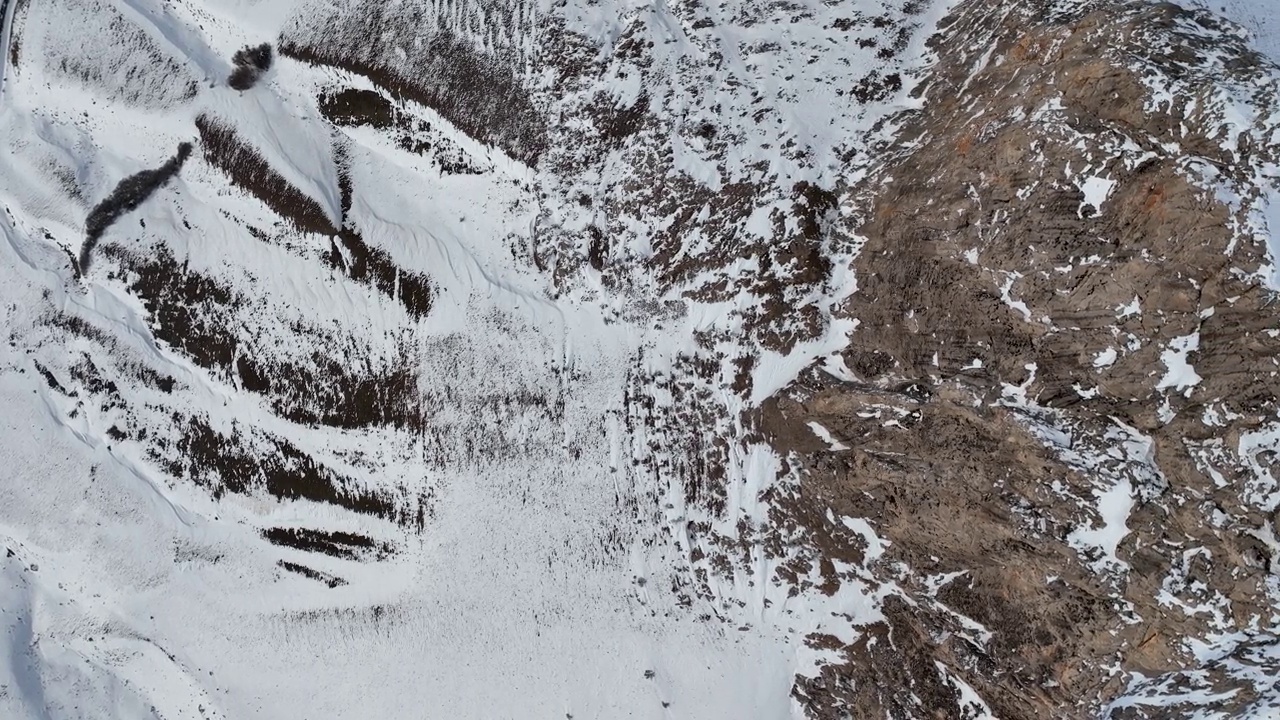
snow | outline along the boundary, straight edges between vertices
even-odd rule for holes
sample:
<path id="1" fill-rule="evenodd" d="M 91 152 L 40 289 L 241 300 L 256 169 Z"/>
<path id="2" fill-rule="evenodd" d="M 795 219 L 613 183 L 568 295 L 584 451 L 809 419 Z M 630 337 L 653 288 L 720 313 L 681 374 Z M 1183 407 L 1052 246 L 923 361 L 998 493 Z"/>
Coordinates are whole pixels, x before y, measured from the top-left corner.
<path id="1" fill-rule="evenodd" d="M 1018 311 L 1026 322 L 1031 322 L 1032 318 L 1031 312 L 1027 305 L 1023 301 L 1014 299 L 1010 293 L 1016 281 L 1022 277 L 1020 273 L 1014 272 L 1005 272 L 1005 281 L 1000 288 L 1002 300 L 1012 309 Z"/>
<path id="2" fill-rule="evenodd" d="M 1269 269 L 1263 269 L 1263 278 L 1267 287 L 1273 291 L 1280 291 L 1280 193 L 1272 191 L 1267 193 L 1261 204 L 1260 215 L 1260 224 L 1265 231 L 1267 253 L 1271 263 Z M 1280 178 L 1280 171 L 1273 173 L 1272 178 Z"/>
<path id="3" fill-rule="evenodd" d="M 1200 666 L 1194 669 L 1170 672 L 1150 678 L 1135 672 L 1123 695 L 1108 705 L 1107 715 L 1126 708 L 1166 708 L 1162 712 L 1202 720 L 1224 720 L 1230 719 L 1271 720 L 1280 716 L 1280 691 L 1268 666 L 1280 658 L 1280 641 L 1271 633 L 1224 632 L 1213 635 L 1206 641 L 1193 641 L 1188 644 Z M 1255 690 L 1246 696 L 1238 687 L 1225 689 L 1223 679 Z M 1231 705 L 1230 715 L 1223 707 L 1228 701 Z"/>
<path id="4" fill-rule="evenodd" d="M 849 450 L 849 446 L 835 439 L 827 428 L 815 421 L 810 421 L 807 424 L 814 434 L 826 443 L 831 451 Z"/>
<path id="5" fill-rule="evenodd" d="M 1083 218 L 1085 207 L 1090 207 L 1094 210 L 1089 217 L 1098 217 L 1102 214 L 1101 209 L 1104 202 L 1110 195 L 1116 184 L 1115 180 L 1098 176 L 1091 176 L 1077 179 L 1077 185 L 1084 197 L 1078 209 L 1078 215 Z"/>
<path id="6" fill-rule="evenodd" d="M 121 69 L 144 54 L 99 31 L 108 19 L 66 0 L 32 4 L 21 72 L 1 64 L 0 133 L 9 151 L 0 156 L 0 308 L 11 342 L 0 347 L 0 436 L 34 440 L 0 446 L 8 475 L 0 487 L 0 557 L 1 718 L 42 716 L 218 718 L 365 717 L 795 717 L 792 681 L 842 657 L 803 642 L 814 631 L 852 642 L 898 588 L 846 563 L 834 563 L 841 587 L 828 597 L 816 566 L 797 589 L 777 581 L 778 558 L 750 535 L 771 521 L 771 499 L 797 482 L 793 464 L 745 434 L 742 418 L 816 362 L 845 382 L 856 379 L 839 357 L 857 322 L 831 322 L 821 337 L 756 358 L 746 398 L 729 392 L 722 376 L 695 387 L 718 425 L 693 440 L 728 439 L 723 518 L 688 500 L 675 468 L 690 429 L 644 425 L 642 411 L 679 415 L 697 332 L 712 336 L 721 358 L 746 358 L 754 348 L 742 339 L 742 313 L 758 296 L 703 302 L 677 288 L 657 299 L 644 284 L 618 291 L 591 268 L 553 285 L 536 256 L 539 235 L 582 232 L 605 216 L 604 199 L 638 178 L 638 157 L 616 149 L 564 176 L 533 168 L 462 132 L 432 109 L 406 101 L 401 110 L 432 125 L 429 140 L 455 148 L 477 172 L 454 175 L 374 128 L 329 127 L 315 105 L 320 91 L 369 83 L 348 73 L 281 61 L 251 93 L 221 87 L 232 50 L 276 35 L 297 8 L 277 0 L 109 0 L 100 8 L 118 13 L 194 78 L 200 91 L 189 101 L 124 104 L 109 89 L 59 75 L 37 60 L 71 43 Z M 736 238 L 769 238 L 787 192 L 801 179 L 834 188 L 866 169 L 846 166 L 849 137 L 870 143 L 894 131 L 893 113 L 924 102 L 912 96 L 930 28 L 952 3 L 930 2 L 892 71 L 903 73 L 901 90 L 854 110 L 842 92 L 881 62 L 850 33 L 830 30 L 850 4 L 769 5 L 761 22 L 736 21 L 751 3 L 706 6 L 707 28 L 689 23 L 690 6 L 574 1 L 536 10 L 558 13 L 608 69 L 566 97 L 542 97 L 565 128 L 582 121 L 577 101 L 601 96 L 628 108 L 646 92 L 668 125 L 647 141 L 670 150 L 670 172 L 705 188 L 767 176 L 775 186 L 735 224 Z M 86 212 L 123 176 L 161 163 L 194 134 L 193 119 L 202 112 L 222 118 L 336 223 L 341 214 L 334 146 L 348 150 L 358 191 L 349 217 L 370 245 L 433 281 L 435 308 L 420 320 L 391 299 L 317 261 L 327 239 L 304 236 L 270 244 L 245 231 L 277 223 L 271 210 L 194 156 L 178 178 L 109 232 L 103 246 L 162 238 L 184 266 L 256 299 L 233 313 L 227 325 L 269 360 L 292 360 L 347 344 L 378 368 L 409 354 L 431 415 L 428 429 L 319 427 L 285 420 L 263 399 L 157 339 L 128 279 L 103 271 L 72 280 L 64 251 L 78 251 Z M 172 394 L 135 384 L 122 389 L 143 427 L 171 441 L 178 415 L 199 414 L 215 431 L 263 430 L 350 476 L 357 487 L 431 498 L 423 533 L 335 506 L 253 492 L 220 498 L 167 474 L 143 442 L 112 438 L 126 410 L 50 389 L 34 362 L 70 384 L 69 364 L 84 352 L 109 367 L 134 362 L 174 377 Z M 1060 426 L 1039 431 L 1093 482 L 1071 542 L 1099 573 L 1124 573 L 1118 554 L 1134 503 L 1161 480 L 1149 439 L 1118 423 L 1098 449 Z M 268 544 L 259 533 L 277 525 L 360 533 L 398 548 L 390 558 L 362 563 Z M 653 255 L 653 236 L 673 222 L 643 205 L 610 218 L 612 239 L 641 261 Z M 1258 465 L 1252 497 L 1273 508 L 1279 496 L 1267 462 L 1280 434 L 1267 427 L 1241 437 L 1241 456 Z M 856 239 L 829 251 L 837 272 L 813 299 L 825 320 L 855 288 Z M 1161 389 L 1190 390 L 1200 379 L 1187 360 L 1200 338 L 1192 334 L 1169 343 Z M 113 348 L 53 334 L 42 318 L 61 311 L 114 338 Z M 1116 186 L 1094 166 L 1073 178 L 1095 218 Z M 827 513 L 831 525 L 861 538 L 872 563 L 888 548 L 868 520 Z M 956 669 L 938 665 L 973 720 L 992 712 Z M 657 40 L 646 68 L 611 50 L 625 34 Z M 1021 385 L 1004 384 L 1002 404 L 1031 415 L 1035 364 Z M 742 542 L 728 572 L 713 567 L 707 535 Z M 302 563 L 347 581 L 335 589 L 279 569 L 279 561 Z M 729 142 L 722 154 L 684 131 L 706 117 Z M 668 588 L 701 573 L 709 579 L 685 608 Z M 1011 294 L 1020 274 L 998 279 L 1003 301 L 1029 322 L 1032 311 Z M 291 327 L 333 328 L 333 339 L 302 343 Z M 819 422 L 807 426 L 832 452 L 850 449 Z M 453 22 L 470 23 L 465 6 L 430 4 Z M 852 7 L 898 15 L 900 7 L 856 0 Z M 698 253 L 705 239 L 694 229 L 680 252 Z M 759 267 L 746 260 L 722 270 L 750 277 Z M 1142 313 L 1138 297 L 1116 310 L 1120 319 Z M 1109 347 L 1092 360 L 1101 369 L 1119 358 Z M 991 631 L 961 616 L 966 631 L 987 639 Z M 530 70 L 530 81 L 545 91 L 549 72 Z"/>
<path id="7" fill-rule="evenodd" d="M 1277 537 L 1270 523 L 1264 522 L 1260 528 L 1256 530 L 1251 530 L 1247 533 L 1263 542 L 1269 553 L 1269 559 L 1271 563 L 1280 563 L 1280 538 Z"/>
<path id="8" fill-rule="evenodd" d="M 1090 489 L 1087 494 L 1076 495 L 1064 485 L 1055 483 L 1054 492 L 1065 499 L 1075 499 L 1088 518 L 1067 533 L 1067 543 L 1079 552 L 1082 560 L 1103 578 L 1122 579 L 1128 573 L 1128 564 L 1118 556 L 1119 546 L 1129 534 L 1128 518 L 1138 499 L 1148 501 L 1158 496 L 1169 484 L 1156 464 L 1154 440 L 1137 429 L 1113 417 L 1110 425 L 1101 433 L 1075 425 L 1056 411 L 1030 405 L 1026 421 L 1030 430 L 1039 437 L 1052 452 L 1089 482 Z"/>
<path id="9" fill-rule="evenodd" d="M 875 532 L 871 525 L 865 519 L 855 518 L 845 516 L 840 518 L 842 524 L 848 529 L 858 534 L 864 539 L 867 548 L 866 555 L 868 560 L 873 561 L 883 555 L 890 543 L 880 538 Z"/>
<path id="10" fill-rule="evenodd" d="M 1090 388 L 1086 388 L 1077 383 L 1072 386 L 1079 398 L 1086 399 L 1092 399 L 1099 396 L 1100 390 L 1096 387 Z"/>
<path id="11" fill-rule="evenodd" d="M 1141 315 L 1141 305 L 1140 300 L 1136 294 L 1130 303 L 1116 307 L 1117 319 L 1124 319 L 1128 317 Z"/>
<path id="12" fill-rule="evenodd" d="M 4 375 L 5 435 L 39 437 L 40 443 L 6 450 L 5 463 L 18 471 L 4 483 L 0 527 L 26 527 L 25 548 L 40 555 L 39 573 L 6 569 L 6 583 L 28 575 L 83 588 L 84 615 L 34 625 L 30 630 L 46 653 L 28 673 L 42 682 L 44 696 L 22 696 L 20 702 L 106 708 L 114 686 L 138 696 L 119 706 L 122 717 L 141 717 L 150 705 L 169 717 L 222 717 L 353 716 L 418 716 L 425 696 L 438 717 L 546 715 L 615 716 L 628 712 L 658 717 L 666 700 L 699 717 L 787 716 L 792 656 L 790 645 L 765 628 L 742 638 L 694 619 L 653 621 L 640 600 L 623 589 L 634 586 L 629 569 L 603 561 L 598 548 L 613 524 L 615 482 L 604 469 L 610 441 L 596 426 L 623 387 L 615 358 L 639 341 L 626 326 L 610 330 L 589 315 L 528 300 L 515 283 L 491 285 L 477 272 L 473 291 L 454 285 L 455 313 L 485 328 L 494 345 L 479 344 L 451 381 L 474 377 L 515 389 L 529 381 L 555 388 L 554 363 L 579 375 L 584 398 L 598 398 L 603 407 L 575 402 L 565 427 L 514 426 L 529 460 L 478 467 L 455 465 L 442 485 L 429 535 L 396 560 L 363 568 L 339 560 L 306 564 L 343 575 L 351 584 L 331 591 L 303 578 L 278 577 L 273 562 L 297 553 L 264 548 L 254 536 L 255 515 L 335 526 L 349 515 L 302 503 L 286 506 L 260 502 L 215 505 L 144 475 L 146 464 L 94 441 L 94 423 L 69 426 L 33 373 Z M 340 623 L 291 621 L 298 612 L 333 613 L 348 607 L 353 619 Z M 548 451 L 566 441 L 585 444 L 584 459 L 575 463 Z M 171 563 L 175 546 L 223 560 Z M 108 629 L 87 642 L 82 627 L 97 615 L 109 619 Z M 484 321 L 495 314 L 526 324 L 514 335 Z M 42 618 L 6 595 L 6 617 Z M 365 692 L 366 687 L 411 687 L 415 693 Z M 389 608 L 381 623 L 367 615 L 373 604 Z M 499 437 L 470 419 L 458 418 L 472 431 Z M 178 653 L 174 662 L 136 636 Z M 459 383 L 454 392 L 475 393 L 485 387 Z M 7 351 L 0 360 L 9 367 L 22 360 Z M 104 694 L 90 694 L 86 683 L 102 684 Z M 10 273 L 6 287 L 27 285 Z M 238 397 L 224 388 L 234 410 Z M 362 518 L 363 532 L 378 527 Z"/>
<path id="13" fill-rule="evenodd" d="M 1242 26 L 1250 33 L 1251 44 L 1260 52 L 1269 57 L 1274 62 L 1280 65 L 1280 19 L 1276 16 L 1274 3 L 1269 0 L 1191 0 L 1194 4 L 1221 15 Z"/>
<path id="14" fill-rule="evenodd" d="M 940 662 L 934 661 L 940 672 L 955 688 L 959 694 L 959 704 L 962 713 L 961 720 L 996 720 L 996 717 L 987 704 L 975 690 L 956 673 Z"/>
<path id="15" fill-rule="evenodd" d="M 1029 372 L 1027 377 L 1019 386 L 1008 383 L 1002 383 L 1002 396 L 1001 403 L 1017 406 L 1027 406 L 1031 401 L 1027 396 L 1027 391 L 1034 381 L 1038 367 L 1035 363 L 1028 363 L 1023 367 Z"/>
<path id="16" fill-rule="evenodd" d="M 1245 491 L 1246 499 L 1264 512 L 1271 512 L 1280 506 L 1280 479 L 1274 475 L 1272 459 L 1280 455 L 1280 425 L 1273 422 L 1256 429 L 1241 433 L 1236 448 L 1237 455 L 1250 471 Z"/>
<path id="17" fill-rule="evenodd" d="M 1168 343 L 1168 348 L 1161 353 L 1161 358 L 1167 369 L 1165 374 L 1157 384 L 1156 389 L 1161 390 L 1169 388 L 1179 391 L 1184 391 L 1188 397 L 1193 387 L 1199 383 L 1202 379 L 1187 360 L 1187 355 L 1198 350 L 1200 337 L 1198 331 L 1188 335 L 1174 338 Z"/>
<path id="18" fill-rule="evenodd" d="M 1127 518 L 1134 505 L 1132 485 L 1127 478 L 1121 478 L 1115 484 L 1096 495 L 1096 509 L 1101 522 L 1100 526 L 1091 528 L 1081 527 L 1071 532 L 1068 537 L 1068 542 L 1074 545 L 1080 545 L 1096 548 L 1102 552 L 1102 561 L 1113 567 L 1128 567 L 1117 555 L 1117 549 L 1120 543 L 1129 532 L 1127 525 Z"/>

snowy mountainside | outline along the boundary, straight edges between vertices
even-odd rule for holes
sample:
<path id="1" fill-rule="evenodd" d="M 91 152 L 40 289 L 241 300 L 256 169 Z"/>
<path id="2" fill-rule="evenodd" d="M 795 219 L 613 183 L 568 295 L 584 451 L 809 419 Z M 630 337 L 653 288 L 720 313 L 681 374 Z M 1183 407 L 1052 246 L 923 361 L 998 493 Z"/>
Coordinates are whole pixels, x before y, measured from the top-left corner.
<path id="1" fill-rule="evenodd" d="M 808 662 L 798 634 L 770 622 L 722 624 L 671 588 L 685 580 L 655 536 L 661 489 L 635 473 L 634 405 L 653 392 L 636 379 L 687 356 L 702 325 L 735 325 L 732 302 L 679 315 L 637 293 L 612 293 L 589 261 L 572 273 L 562 254 L 587 251 L 565 238 L 585 236 L 554 208 L 583 206 L 561 188 L 572 169 L 536 169 L 538 117 L 495 118 L 494 86 L 529 99 L 516 110 L 544 112 L 558 78 L 531 62 L 533 25 L 554 23 L 531 8 L 393 6 L 436 25 L 353 10 L 377 35 L 414 28 L 412 38 L 385 37 L 386 45 L 344 45 L 323 23 L 354 26 L 339 7 L 135 2 L 57 5 L 21 2 L 14 9 L 4 96 L 6 244 L 6 391 L 14 398 L 11 437 L 51 437 L 49 463 L 15 445 L 4 520 L 16 638 L 4 700 L 17 716 L 304 717 L 626 716 L 741 717 L 792 713 L 791 677 Z M 475 65 L 432 66 L 444 87 L 424 90 L 396 79 L 395 57 L 420 73 L 411 44 Z M 273 59 L 247 91 L 228 86 L 238 49 L 274 43 Z M 632 40 L 661 30 L 660 15 L 630 23 Z M 573 19 L 581 28 L 625 27 L 605 14 Z M 89 217 L 114 219 L 88 241 Z M 119 198 L 124 211 L 102 210 L 105 198 Z M 376 55 L 347 58 L 350 48 L 370 47 Z M 86 71 L 85 56 L 113 59 Z"/>
<path id="2" fill-rule="evenodd" d="M 8 0 L 0 127 L 4 343 L 0 363 L 8 477 L 0 484 L 0 608 L 6 628 L 0 712 L 5 717 L 1149 717 L 1150 712 L 1267 712 L 1274 703 L 1276 559 L 1265 557 L 1273 403 L 1240 389 L 1266 381 L 1276 67 L 1250 55 L 1244 34 L 1205 15 L 1186 15 L 1142 2 L 373 2 L 352 0 Z M 1133 315 L 1169 319 L 1124 329 L 1061 321 L 1062 304 L 1081 300 L 1054 277 L 1118 270 L 1141 298 Z M 1193 463 L 1232 477 L 1214 497 L 1230 541 L 1179 509 L 1169 513 L 1196 530 L 1151 539 L 1147 514 L 1204 499 L 1166 443 L 1191 415 L 1222 418 L 1187 436 Z M 1123 261 L 1160 256 L 1170 277 L 1235 289 L 1216 317 L 1249 317 L 1219 333 L 1183 288 L 1152 281 Z M 1109 227 L 1114 203 L 1147 187 L 1154 158 L 1172 220 Z M 1087 354 L 1116 372 L 1163 361 L 1169 373 L 1086 383 L 1064 359 Z M 1197 208 L 1193 228 L 1227 260 L 1210 262 L 1186 236 L 1169 237 Z M 1025 238 L 1056 234 L 1068 260 L 1020 250 Z M 970 200 L 999 206 L 992 220 L 956 221 Z M 1212 577 L 1200 578 L 1198 556 L 1241 558 Z M 960 541 L 932 507 L 984 530 Z M 1012 486 L 1057 496 L 1063 507 L 1033 508 Z M 1057 623 L 1048 636 L 1012 621 L 1039 613 Z M 1098 397 L 1115 416 L 1058 401 Z M 1005 168 L 1022 158 L 1026 187 L 1013 188 Z M 1152 609 L 1180 606 L 1190 621 L 1168 621 Z M 977 281 L 928 259 L 953 256 Z M 1035 605 L 1040 592 L 1067 597 L 1066 605 Z M 1054 344 L 1086 325 L 1069 352 Z M 908 269 L 882 258 L 917 253 Z M 1244 371 L 1222 358 L 1246 349 Z M 973 336 L 947 335 L 946 327 L 973 326 Z"/>
<path id="3" fill-rule="evenodd" d="M 1199 7 L 1212 12 L 1217 12 L 1231 21 L 1239 25 L 1249 32 L 1252 45 L 1259 51 L 1267 55 L 1274 60 L 1280 57 L 1280 26 L 1274 14 L 1272 6 L 1262 0 L 1220 0 L 1214 3 L 1204 2 L 1197 3 Z"/>

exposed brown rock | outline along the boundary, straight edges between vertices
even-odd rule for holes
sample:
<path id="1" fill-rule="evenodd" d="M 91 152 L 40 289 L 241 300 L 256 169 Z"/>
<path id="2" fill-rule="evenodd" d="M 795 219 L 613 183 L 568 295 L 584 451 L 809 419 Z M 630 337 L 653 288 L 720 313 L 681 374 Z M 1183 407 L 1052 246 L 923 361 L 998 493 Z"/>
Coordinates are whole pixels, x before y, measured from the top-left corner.
<path id="1" fill-rule="evenodd" d="M 1200 51 L 1216 21 L 1169 5 L 1135 5 L 1057 14 L 1038 2 L 962 2 L 935 41 L 941 59 L 924 88 L 925 108 L 910 119 L 893 162 L 851 195 L 866 199 L 865 245 L 855 264 L 859 286 L 841 312 L 860 321 L 842 358 L 853 379 L 813 370 L 763 409 L 758 424 L 776 448 L 801 466 L 802 483 L 789 512 L 803 519 L 817 506 L 867 520 L 890 545 L 875 576 L 902 584 L 912 601 L 886 599 L 883 620 L 846 648 L 830 637 L 847 661 L 797 681 L 795 695 L 813 717 L 966 717 L 950 675 L 961 677 L 1002 718 L 1093 717 L 1125 691 L 1130 672 L 1155 677 L 1197 667 L 1185 640 L 1220 632 L 1209 615 L 1188 612 L 1170 600 L 1219 603 L 1229 628 L 1265 627 L 1273 612 L 1266 588 L 1271 556 L 1254 532 L 1270 520 L 1245 497 L 1247 459 L 1234 457 L 1240 434 L 1276 418 L 1276 317 L 1254 271 L 1264 262 L 1263 248 L 1233 227 L 1233 211 L 1193 179 L 1196 163 L 1242 177 L 1261 149 L 1223 150 L 1212 117 L 1175 102 L 1156 107 L 1141 71 L 1195 64 L 1206 77 L 1183 72 L 1184 89 L 1206 95 L 1213 78 Z M 1070 540 L 1074 530 L 1101 526 L 1093 498 L 1110 477 L 1129 482 L 1134 503 L 1116 556 L 1126 567 L 1105 567 L 1100 555 Z M 1197 332 L 1200 345 L 1186 356 L 1203 380 L 1191 387 L 1160 387 L 1170 344 Z M 1068 166 L 1115 182 L 1101 208 L 1089 204 Z M 1247 708 L 1253 692 L 1212 668 L 1205 677 L 1237 694 L 1218 709 Z M 1114 717 L 1180 717 L 1179 710 L 1133 706 Z M 1153 457 L 1142 458 L 1124 442 L 1146 434 Z M 1226 46 L 1242 73 L 1256 60 L 1241 48 Z M 835 449 L 808 428 L 818 422 L 846 449 Z M 1213 470 L 1227 480 L 1215 482 L 1204 447 L 1221 450 Z M 1047 441 L 1046 432 L 1062 433 L 1066 446 Z M 967 621 L 991 631 L 983 639 Z M 924 582 L 954 572 L 939 586 Z M 1124 312 L 1137 297 L 1141 312 Z"/>

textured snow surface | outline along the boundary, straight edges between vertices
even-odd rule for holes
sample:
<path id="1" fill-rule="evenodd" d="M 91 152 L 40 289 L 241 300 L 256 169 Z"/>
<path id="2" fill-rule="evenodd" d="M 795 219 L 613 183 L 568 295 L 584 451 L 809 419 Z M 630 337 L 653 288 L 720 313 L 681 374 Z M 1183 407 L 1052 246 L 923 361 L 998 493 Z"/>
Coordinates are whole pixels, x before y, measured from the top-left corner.
<path id="1" fill-rule="evenodd" d="M 146 717 L 152 705 L 158 717 L 398 717 L 662 716 L 662 702 L 675 698 L 695 717 L 742 717 L 761 712 L 787 715 L 791 646 L 766 632 L 742 634 L 642 607 L 631 568 L 599 552 L 618 524 L 608 457 L 616 440 L 606 420 L 620 401 L 622 358 L 638 340 L 626 327 L 604 328 L 598 318 L 547 304 L 476 275 L 477 287 L 458 278 L 450 289 L 460 304 L 449 313 L 478 333 L 468 362 L 447 375 L 459 396 L 489 388 L 555 387 L 559 370 L 575 373 L 579 386 L 561 427 L 513 429 L 530 457 L 426 478 L 440 489 L 429 532 L 392 561 L 364 567 L 335 560 L 318 568 L 344 576 L 350 584 L 335 589 L 275 569 L 276 556 L 316 566 L 316 559 L 261 544 L 251 524 L 262 518 L 394 535 L 396 529 L 309 503 L 279 505 L 267 499 L 218 504 L 168 485 L 140 460 L 102 441 L 90 408 L 81 422 L 66 419 L 25 359 L 5 349 L 4 375 L 4 436 L 29 439 L 6 448 L 7 481 L 0 485 L 0 544 L 16 553 L 4 566 L 3 606 L 13 652 L 0 704 L 2 717 Z M 2 247 L 8 301 L 39 304 L 38 276 L 6 243 Z M 257 412 L 230 388 L 209 387 L 235 412 Z M 545 451 L 565 443 L 581 444 L 581 460 L 570 463 Z M 125 323 L 129 311 L 108 303 Z"/>
<path id="2" fill-rule="evenodd" d="M 1247 29 L 1251 36 L 1252 45 L 1261 52 L 1267 55 L 1275 62 L 1280 63 L 1280 16 L 1277 12 L 1277 5 L 1270 0 L 1195 0 L 1194 4 L 1219 14 Z"/>
<path id="3" fill-rule="evenodd" d="M 1161 358 L 1167 369 L 1164 375 L 1157 384 L 1156 389 L 1172 388 L 1179 391 L 1192 387 L 1199 383 L 1202 379 L 1188 361 L 1187 356 L 1199 348 L 1199 333 L 1176 338 L 1170 341 L 1169 348 L 1162 353 Z"/>

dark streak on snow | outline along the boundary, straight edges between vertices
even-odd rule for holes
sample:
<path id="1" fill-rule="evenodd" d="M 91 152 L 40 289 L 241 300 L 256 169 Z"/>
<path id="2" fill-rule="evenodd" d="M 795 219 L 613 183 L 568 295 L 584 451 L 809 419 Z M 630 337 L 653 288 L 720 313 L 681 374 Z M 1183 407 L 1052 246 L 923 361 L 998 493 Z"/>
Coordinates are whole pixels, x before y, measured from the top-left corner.
<path id="1" fill-rule="evenodd" d="M 371 556 L 381 560 L 392 554 L 393 549 L 389 544 L 376 541 L 366 536 L 342 531 L 328 531 L 306 528 L 273 527 L 262 531 L 263 537 L 274 544 L 301 550 L 320 553 L 344 559 L 356 560 Z"/>
<path id="2" fill-rule="evenodd" d="M 323 92 L 317 98 L 319 110 L 324 117 L 335 125 L 349 127 L 367 126 L 384 131 L 393 138 L 400 149 L 431 159 L 438 164 L 441 174 L 479 174 L 485 171 L 473 164 L 471 156 L 450 140 L 435 134 L 432 123 L 414 114 L 405 103 L 388 99 L 382 92 L 357 88 L 345 88 L 341 90 Z"/>
<path id="3" fill-rule="evenodd" d="M 98 328 L 80 317 L 56 310 L 52 310 L 43 318 L 46 325 L 89 340 L 101 346 L 101 350 L 113 358 L 115 367 L 146 386 L 166 394 L 173 393 L 177 382 L 173 376 L 158 371 L 135 358 L 126 357 L 124 348 L 114 335 Z"/>
<path id="4" fill-rule="evenodd" d="M 148 314 L 148 323 L 157 338 L 182 351 L 196 363 L 229 379 L 238 379 L 243 389 L 269 397 L 274 412 L 294 423 L 351 429 L 381 425 L 420 430 L 424 415 L 417 383 L 417 368 L 406 349 L 386 366 L 379 366 L 344 334 L 334 335 L 304 324 L 294 324 L 288 329 L 301 341 L 299 348 L 314 348 L 282 356 L 268 352 L 256 341 L 239 335 L 237 314 L 246 311 L 250 299 L 213 276 L 198 273 L 179 263 L 168 246 L 161 244 L 144 253 L 128 251 L 113 242 L 103 247 L 105 254 L 120 261 L 130 273 L 129 290 L 142 300 Z"/>
<path id="5" fill-rule="evenodd" d="M 263 490 L 279 500 L 310 501 L 346 508 L 354 512 L 380 518 L 421 530 L 425 520 L 425 499 L 412 497 L 406 488 L 387 489 L 363 488 L 354 480 L 335 471 L 299 448 L 287 439 L 233 423 L 229 435 L 213 429 L 204 418 L 192 416 L 186 418 L 174 417 L 180 437 L 170 446 L 151 449 L 150 456 L 174 477 L 185 478 L 208 489 L 216 499 L 228 493 L 243 495 Z"/>
<path id="6" fill-rule="evenodd" d="M 340 145 L 337 153 L 342 219 L 337 228 L 320 205 L 277 173 L 257 151 L 238 137 L 232 128 L 205 114 L 195 120 L 203 142 L 204 157 L 213 165 L 228 175 L 232 183 L 254 195 L 279 215 L 288 219 L 298 231 L 327 235 L 332 238 L 332 250 L 323 257 L 329 265 L 401 304 L 415 318 L 423 317 L 430 311 L 433 295 L 429 278 L 425 275 L 401 270 L 386 251 L 368 244 L 349 218 L 353 195 L 353 189 L 345 152 Z M 340 243 L 346 255 L 338 250 Z"/>
<path id="7" fill-rule="evenodd" d="M 68 391 L 47 368 L 37 361 L 33 361 L 34 366 L 38 372 L 44 379 L 49 388 L 64 395 L 75 397 L 76 393 L 73 391 Z"/>
<path id="8" fill-rule="evenodd" d="M 254 195 L 279 215 L 289 220 L 299 231 L 323 234 L 335 233 L 333 223 L 319 203 L 291 184 L 270 166 L 257 150 L 243 141 L 231 127 L 209 115 L 201 114 L 196 120 L 205 159 L 228 176 L 233 184 Z"/>
<path id="9" fill-rule="evenodd" d="M 86 238 L 80 254 L 77 273 L 88 273 L 92 253 L 105 230 L 126 213 L 136 209 L 159 188 L 177 174 L 192 151 L 192 143 L 184 142 L 179 144 L 175 155 L 158 168 L 138 172 L 120 181 L 109 195 L 89 212 L 86 222 Z"/>
<path id="10" fill-rule="evenodd" d="M 378 53 L 382 46 L 376 38 L 395 32 L 392 28 L 415 22 L 411 18 L 398 16 L 400 9 L 373 3 L 360 18 L 321 18 L 317 27 L 295 28 L 282 34 L 278 44 L 280 55 L 313 65 L 336 67 L 364 76 L 399 99 L 412 100 L 433 109 L 467 135 L 503 149 L 512 157 L 535 168 L 548 143 L 546 121 L 519 77 L 506 60 L 472 48 L 468 43 L 443 30 L 431 35 L 401 63 L 389 58 L 390 53 Z"/>
<path id="11" fill-rule="evenodd" d="M 433 293 L 429 279 L 426 275 L 401 270 L 387 252 L 366 243 L 349 216 L 354 192 L 345 151 L 340 147 L 338 152 L 339 184 L 344 221 L 326 258 L 330 266 L 345 273 L 351 278 L 375 288 L 385 295 L 398 300 L 413 317 L 420 318 L 428 314 L 432 306 Z M 346 252 L 339 251 L 338 242 Z"/>
<path id="12" fill-rule="evenodd" d="M 282 560 L 278 562 L 280 567 L 284 569 L 324 583 L 330 588 L 334 588 L 348 584 L 345 580 L 339 577 L 310 568 L 299 564 Z"/>

